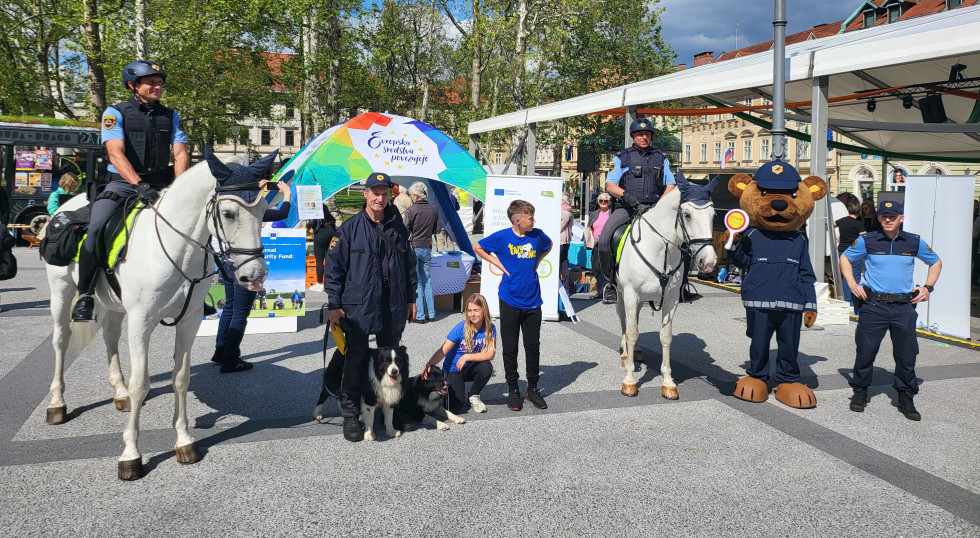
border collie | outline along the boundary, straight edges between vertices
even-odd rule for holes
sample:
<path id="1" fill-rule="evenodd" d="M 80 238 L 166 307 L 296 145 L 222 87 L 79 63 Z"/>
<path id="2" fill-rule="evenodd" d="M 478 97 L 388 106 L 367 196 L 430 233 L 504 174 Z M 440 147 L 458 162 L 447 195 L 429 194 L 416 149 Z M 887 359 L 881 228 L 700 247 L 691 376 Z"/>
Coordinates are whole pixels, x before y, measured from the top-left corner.
<path id="1" fill-rule="evenodd" d="M 406 346 L 372 349 L 368 372 L 369 384 L 361 385 L 366 389 L 370 385 L 370 390 L 363 390 L 362 417 L 365 427 L 364 439 L 371 441 L 376 439 L 374 432 L 375 411 L 380 406 L 384 416 L 385 432 L 389 438 L 398 437 L 402 434 L 394 428 L 393 417 L 395 408 L 402 399 L 404 391 L 404 377 L 408 370 L 408 358 Z"/>
<path id="2" fill-rule="evenodd" d="M 442 406 L 442 401 L 448 391 L 446 378 L 444 372 L 437 366 L 432 366 L 425 380 L 420 376 L 410 378 L 400 407 L 403 411 L 406 417 L 416 422 L 423 422 L 427 416 L 435 420 L 436 428 L 440 430 L 449 430 L 449 425 L 444 421 L 450 421 L 456 424 L 464 424 L 466 420 L 450 412 Z"/>

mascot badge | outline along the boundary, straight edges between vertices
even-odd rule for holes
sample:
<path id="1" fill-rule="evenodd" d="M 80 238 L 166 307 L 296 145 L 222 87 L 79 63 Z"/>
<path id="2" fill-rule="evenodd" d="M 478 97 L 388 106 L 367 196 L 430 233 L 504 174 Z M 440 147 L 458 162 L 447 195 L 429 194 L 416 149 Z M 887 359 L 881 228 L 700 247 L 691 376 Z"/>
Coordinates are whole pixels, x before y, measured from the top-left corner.
<path id="1" fill-rule="evenodd" d="M 735 263 L 747 272 L 741 284 L 741 294 L 746 312 L 747 336 L 751 338 L 749 367 L 746 376 L 737 381 L 734 396 L 745 401 L 765 402 L 769 392 L 766 381 L 770 376 L 770 342 L 774 332 L 777 336 L 777 352 L 775 370 L 771 377 L 777 384 L 775 395 L 780 402 L 795 408 L 814 408 L 817 400 L 811 389 L 799 382 L 798 350 L 801 326 L 811 327 L 816 319 L 815 276 L 809 256 L 808 240 L 799 230 L 813 211 L 815 201 L 826 196 L 827 186 L 823 179 L 813 176 L 802 179 L 796 169 L 787 163 L 778 160 L 763 164 L 751 178 L 745 174 L 736 174 L 729 182 L 729 191 L 739 199 L 741 209 L 747 214 L 750 225 L 729 253 Z"/>

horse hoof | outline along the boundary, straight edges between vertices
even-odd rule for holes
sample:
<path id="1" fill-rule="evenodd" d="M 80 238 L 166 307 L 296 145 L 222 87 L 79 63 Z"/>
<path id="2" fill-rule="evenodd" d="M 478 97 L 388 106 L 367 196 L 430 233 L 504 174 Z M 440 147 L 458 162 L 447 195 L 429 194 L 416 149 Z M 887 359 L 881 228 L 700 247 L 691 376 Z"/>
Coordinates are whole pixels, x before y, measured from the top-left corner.
<path id="1" fill-rule="evenodd" d="M 190 444 L 178 447 L 175 447 L 175 452 L 177 461 L 182 464 L 192 464 L 200 461 L 200 457 L 196 449 L 195 443 L 190 443 Z"/>
<path id="2" fill-rule="evenodd" d="M 636 384 L 631 384 L 623 383 L 622 386 L 621 391 L 624 396 L 634 397 L 638 395 L 638 389 Z"/>
<path id="3" fill-rule="evenodd" d="M 120 461 L 118 463 L 118 477 L 120 480 L 129 481 L 136 480 L 144 476 L 144 470 L 142 460 L 143 459 L 139 458 L 134 460 Z"/>
<path id="4" fill-rule="evenodd" d="M 62 406 L 58 407 L 51 407 L 46 409 L 46 422 L 53 425 L 57 425 L 66 422 L 67 418 L 67 410 L 66 406 Z"/>
<path id="5" fill-rule="evenodd" d="M 662 394 L 663 398 L 671 400 L 679 400 L 679 395 L 676 387 L 662 387 Z"/>
<path id="6" fill-rule="evenodd" d="M 131 412 L 131 401 L 129 397 L 124 398 L 114 399 L 114 404 L 117 410 L 121 412 Z"/>

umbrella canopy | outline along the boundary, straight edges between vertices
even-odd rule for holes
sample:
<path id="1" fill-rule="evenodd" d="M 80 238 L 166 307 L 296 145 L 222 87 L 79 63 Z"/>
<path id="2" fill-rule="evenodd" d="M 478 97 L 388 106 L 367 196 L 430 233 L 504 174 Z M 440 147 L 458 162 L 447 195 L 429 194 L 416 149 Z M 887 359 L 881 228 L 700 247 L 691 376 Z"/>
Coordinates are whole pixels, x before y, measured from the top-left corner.
<path id="1" fill-rule="evenodd" d="M 364 180 L 371 172 L 385 172 L 395 180 L 402 178 L 422 178 L 441 181 L 464 190 L 479 199 L 485 199 L 486 171 L 465 149 L 438 129 L 423 122 L 404 117 L 370 112 L 355 117 L 320 134 L 284 165 L 276 175 L 276 180 L 293 172 L 293 185 L 321 185 L 323 196 L 327 197 L 354 183 Z"/>

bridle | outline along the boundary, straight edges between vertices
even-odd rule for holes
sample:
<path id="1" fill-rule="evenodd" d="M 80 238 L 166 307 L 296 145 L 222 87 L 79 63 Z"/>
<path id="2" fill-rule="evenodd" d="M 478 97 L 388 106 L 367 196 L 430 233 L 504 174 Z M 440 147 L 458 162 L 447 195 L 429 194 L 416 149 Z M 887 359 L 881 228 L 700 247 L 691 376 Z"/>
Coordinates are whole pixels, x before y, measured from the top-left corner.
<path id="1" fill-rule="evenodd" d="M 233 195 L 223 195 L 219 193 L 225 192 L 249 190 L 259 191 L 258 182 L 228 186 L 217 186 L 206 205 L 206 218 L 211 220 L 218 247 L 217 251 L 212 247 L 210 239 L 202 244 L 177 228 L 160 214 L 155 204 L 144 206 L 154 211 L 154 224 L 159 244 L 166 258 L 183 278 L 191 284 L 182 308 L 179 314 L 172 322 L 160 321 L 163 326 L 175 326 L 185 314 L 196 285 L 220 272 L 226 281 L 233 281 L 225 272 L 223 267 L 228 255 L 239 255 L 250 256 L 238 266 L 263 258 L 263 247 L 249 249 L 226 246 L 231 244 L 224 237 L 225 231 L 219 215 L 218 207 L 220 202 L 224 200 L 234 202 L 247 209 L 253 207 L 263 199 L 258 195 L 253 202 L 247 203 L 240 197 Z M 186 241 L 210 254 L 217 266 L 217 271 L 208 271 L 208 258 L 206 255 L 201 276 L 196 278 L 187 275 L 180 266 L 168 253 L 162 239 L 159 224 L 160 220 L 164 222 L 170 229 Z M 161 201 L 167 191 L 161 194 Z"/>
<path id="2" fill-rule="evenodd" d="M 675 218 L 674 229 L 681 228 L 682 240 L 679 244 L 663 235 L 648 219 L 643 218 L 644 214 L 653 208 L 648 208 L 637 215 L 636 220 L 646 225 L 668 245 L 675 247 L 681 252 L 682 260 L 678 265 L 670 269 L 667 264 L 668 252 L 664 253 L 662 270 L 655 267 L 643 254 L 642 250 L 637 247 L 642 238 L 642 227 L 635 224 L 630 230 L 630 240 L 640 258 L 659 280 L 661 289 L 661 300 L 659 305 L 651 305 L 656 312 L 662 307 L 667 285 L 671 277 L 699 255 L 702 250 L 713 244 L 712 238 L 692 238 L 682 217 L 684 201 L 679 205 Z M 699 209 L 707 209 L 713 207 L 713 203 L 709 202 L 703 206 L 699 206 Z"/>

